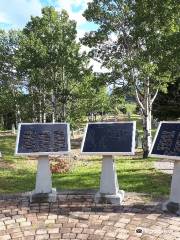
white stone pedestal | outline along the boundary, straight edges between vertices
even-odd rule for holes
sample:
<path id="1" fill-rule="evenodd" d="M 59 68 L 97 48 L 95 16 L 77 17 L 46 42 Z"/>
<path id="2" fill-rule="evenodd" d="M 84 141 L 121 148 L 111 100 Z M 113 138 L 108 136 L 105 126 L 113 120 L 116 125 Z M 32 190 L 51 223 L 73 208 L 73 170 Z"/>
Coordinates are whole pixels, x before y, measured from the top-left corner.
<path id="1" fill-rule="evenodd" d="M 180 215 L 180 160 L 176 160 L 174 163 L 174 168 L 172 177 L 171 188 L 170 197 L 168 201 L 163 205 L 163 210 L 172 212 L 177 214 Z"/>
<path id="2" fill-rule="evenodd" d="M 35 190 L 33 191 L 31 196 L 30 199 L 31 202 L 40 202 L 44 201 L 47 202 L 52 202 L 56 201 L 56 189 L 53 189 L 52 186 L 51 173 L 50 169 L 50 165 L 49 161 L 48 156 L 39 156 L 38 163 L 37 171 L 36 180 Z"/>
<path id="3" fill-rule="evenodd" d="M 107 203 L 116 204 L 120 205 L 124 197 L 124 191 L 119 189 L 118 181 L 116 172 L 114 160 L 112 156 L 103 156 L 102 167 L 101 177 L 100 182 L 100 188 L 99 192 L 95 195 L 95 202 L 98 203 Z"/>

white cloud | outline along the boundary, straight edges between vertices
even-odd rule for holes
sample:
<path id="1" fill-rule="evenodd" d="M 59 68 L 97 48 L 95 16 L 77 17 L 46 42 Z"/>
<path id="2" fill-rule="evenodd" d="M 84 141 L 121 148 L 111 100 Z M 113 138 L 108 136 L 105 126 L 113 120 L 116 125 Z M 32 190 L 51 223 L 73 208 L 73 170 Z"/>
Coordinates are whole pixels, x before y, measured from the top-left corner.
<path id="1" fill-rule="evenodd" d="M 58 5 L 57 10 L 62 11 L 60 10 L 65 9 L 68 13 L 70 17 L 70 19 L 72 19 L 76 21 L 77 22 L 77 26 L 79 26 L 86 22 L 86 20 L 82 15 L 82 14 L 87 7 L 87 3 L 90 2 L 92 2 L 92 0 L 58 0 Z M 76 6 L 80 8 L 79 11 L 75 12 L 72 8 L 74 6 Z"/>
<path id="2" fill-rule="evenodd" d="M 39 0 L 8 0 L 10 1 L 4 0 L 0 0 L 0 22 L 3 22 L 9 24 L 14 28 L 20 28 L 24 27 L 28 20 L 29 21 L 30 20 L 30 16 L 32 15 L 36 16 L 41 14 L 41 8 L 42 8 L 41 4 Z"/>
<path id="3" fill-rule="evenodd" d="M 30 16 L 40 16 L 41 14 L 41 9 L 44 5 L 41 4 L 40 0 L 0 0 L 0 23 L 4 23 L 9 25 L 13 28 L 23 28 L 30 19 Z M 54 1 L 51 1 L 51 3 L 56 3 L 56 10 L 60 12 L 63 8 L 64 9 L 68 12 L 70 19 L 74 19 L 77 23 L 77 40 L 83 37 L 85 32 L 87 32 L 89 27 L 86 20 L 82 15 L 84 11 L 87 7 L 88 2 L 92 2 L 94 0 L 58 0 Z M 92 59 L 90 62 L 90 65 L 93 65 L 93 70 L 96 72 L 107 72 L 107 69 L 101 67 L 101 64 L 97 62 Z M 88 52 L 89 48 L 83 45 L 81 51 L 85 51 Z M 51 4 L 46 4 L 49 5 Z"/>

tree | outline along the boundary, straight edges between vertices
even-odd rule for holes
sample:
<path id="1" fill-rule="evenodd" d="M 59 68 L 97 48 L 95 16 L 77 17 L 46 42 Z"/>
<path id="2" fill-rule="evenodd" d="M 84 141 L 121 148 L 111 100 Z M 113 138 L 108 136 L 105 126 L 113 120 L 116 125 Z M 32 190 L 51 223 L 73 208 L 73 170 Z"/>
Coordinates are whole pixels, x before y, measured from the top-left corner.
<path id="1" fill-rule="evenodd" d="M 167 93 L 159 93 L 156 100 L 155 101 L 153 111 L 153 117 L 157 118 L 159 120 L 175 120 L 179 118 L 180 118 L 180 78 L 177 78 L 174 84 L 170 84 L 167 89 Z"/>
<path id="2" fill-rule="evenodd" d="M 12 31 L 6 32 L 0 29 L 0 98 L 1 120 L 1 124 L 5 127 L 6 127 L 10 128 L 12 123 L 16 124 L 16 125 L 21 121 L 20 110 L 20 105 L 19 98 L 22 94 L 22 83 L 21 79 L 18 75 L 17 70 L 17 63 L 18 61 L 16 57 L 16 53 L 19 43 L 19 37 L 20 33 L 17 31 L 10 30 Z"/>
<path id="3" fill-rule="evenodd" d="M 92 48 L 91 55 L 97 60 L 102 62 L 102 65 L 109 69 L 110 72 L 106 76 L 109 80 L 110 84 L 115 84 L 117 88 L 119 84 L 124 86 L 133 86 L 137 102 L 140 108 L 143 119 L 144 138 L 143 143 L 143 156 L 147 158 L 151 143 L 151 116 L 153 103 L 159 91 L 165 91 L 168 83 L 177 73 L 177 63 L 176 58 L 172 54 L 178 46 L 177 41 L 177 37 L 179 29 L 179 22 L 180 4 L 175 0 L 156 1 L 144 0 L 129 1 L 121 0 L 114 0 L 110 1 L 104 0 L 95 0 L 88 4 L 88 8 L 84 13 L 85 18 L 89 21 L 93 21 L 100 26 L 97 31 L 91 32 L 85 36 L 82 42 Z M 172 65 L 167 62 L 170 56 L 173 57 Z M 169 47 L 171 37 L 174 40 Z"/>
<path id="4" fill-rule="evenodd" d="M 90 121 L 96 121 L 96 117 L 97 115 L 101 115 L 103 119 L 103 115 L 109 111 L 109 95 L 107 89 L 108 88 L 103 85 L 99 85 L 99 79 L 98 75 L 97 75 L 90 71 L 90 72 L 85 75 L 84 79 L 78 87 L 78 98 L 81 103 L 80 105 L 81 107 L 81 114 L 84 116 L 88 116 Z"/>
<path id="5" fill-rule="evenodd" d="M 80 54 L 80 44 L 76 42 L 76 25 L 75 21 L 69 20 L 69 17 L 66 11 L 59 13 L 52 7 L 46 7 L 42 9 L 42 17 L 31 17 L 31 19 L 23 30 L 22 38 L 20 43 L 19 56 L 21 60 L 19 67 L 19 71 L 26 76 L 28 93 L 32 96 L 32 112 L 39 112 L 38 119 L 34 119 L 35 122 L 36 120 L 45 122 L 48 115 L 51 115 L 53 121 L 65 121 L 67 118 L 68 106 L 68 102 L 72 100 L 73 98 L 72 94 L 75 87 L 82 79 L 83 71 L 86 68 L 87 60 L 84 54 Z"/>

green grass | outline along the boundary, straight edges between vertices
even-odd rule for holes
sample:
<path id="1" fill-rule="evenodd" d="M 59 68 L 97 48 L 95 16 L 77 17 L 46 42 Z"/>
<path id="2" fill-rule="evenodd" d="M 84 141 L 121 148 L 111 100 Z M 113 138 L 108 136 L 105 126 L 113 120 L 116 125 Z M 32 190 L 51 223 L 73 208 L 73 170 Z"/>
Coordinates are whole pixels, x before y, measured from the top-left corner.
<path id="1" fill-rule="evenodd" d="M 122 157 L 116 158 L 116 166 L 120 188 L 126 191 L 132 192 L 147 193 L 152 195 L 152 197 L 163 196 L 167 196 L 169 193 L 171 179 L 169 175 L 156 171 L 153 167 L 153 159 L 142 159 L 140 155 L 138 159 L 137 155 L 136 157 Z M 14 157 L 15 137 L 0 137 L 0 150 L 3 155 L 3 159 L 0 160 L 0 193 L 7 193 L 24 192 L 33 190 L 35 184 L 36 166 L 36 161 L 31 161 L 23 157 Z M 74 167 L 72 171 L 66 174 L 53 174 L 53 186 L 60 190 L 77 189 L 98 189 L 101 169 L 101 158 L 94 158 L 81 162 Z"/>

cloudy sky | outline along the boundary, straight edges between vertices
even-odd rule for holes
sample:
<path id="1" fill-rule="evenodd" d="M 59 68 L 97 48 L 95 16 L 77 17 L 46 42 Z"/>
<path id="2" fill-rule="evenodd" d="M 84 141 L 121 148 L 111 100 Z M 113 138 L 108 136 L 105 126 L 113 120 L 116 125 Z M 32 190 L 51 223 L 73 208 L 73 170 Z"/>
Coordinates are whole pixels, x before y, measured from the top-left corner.
<path id="1" fill-rule="evenodd" d="M 7 29 L 13 28 L 17 29 L 20 28 L 20 29 L 24 27 L 29 20 L 31 15 L 36 16 L 40 16 L 41 14 L 41 8 L 45 6 L 53 6 L 57 9 L 55 10 L 62 11 L 60 10 L 65 9 L 68 11 L 70 18 L 76 20 L 77 24 L 78 35 L 79 37 L 83 36 L 84 32 L 92 30 L 94 30 L 97 28 L 95 24 L 86 21 L 82 14 L 87 7 L 87 2 L 93 1 L 91 0 L 0 0 L 0 28 Z"/>
<path id="2" fill-rule="evenodd" d="M 87 7 L 87 3 L 93 0 L 0 0 L 0 28 L 7 30 L 12 28 L 15 29 L 22 29 L 30 19 L 31 16 L 40 16 L 42 7 L 49 6 L 54 6 L 57 11 L 61 11 L 62 9 L 66 9 L 71 19 L 75 20 L 77 23 L 77 38 L 82 37 L 86 31 L 87 32 L 97 29 L 97 25 L 91 22 L 87 22 L 85 18 L 81 15 Z M 92 60 L 91 59 L 90 64 L 93 65 L 94 72 L 102 72 L 107 71 L 103 68 L 101 68 L 101 64 Z M 87 47 L 83 46 L 81 50 L 85 50 L 89 51 Z"/>

